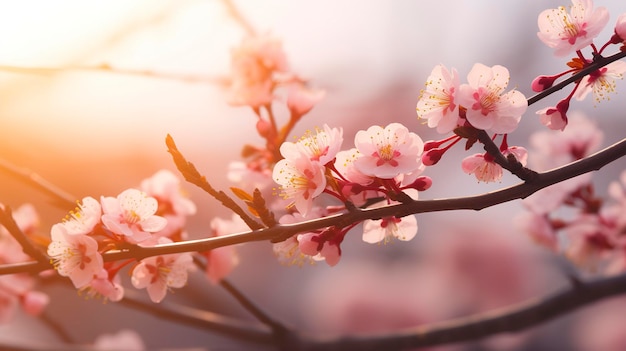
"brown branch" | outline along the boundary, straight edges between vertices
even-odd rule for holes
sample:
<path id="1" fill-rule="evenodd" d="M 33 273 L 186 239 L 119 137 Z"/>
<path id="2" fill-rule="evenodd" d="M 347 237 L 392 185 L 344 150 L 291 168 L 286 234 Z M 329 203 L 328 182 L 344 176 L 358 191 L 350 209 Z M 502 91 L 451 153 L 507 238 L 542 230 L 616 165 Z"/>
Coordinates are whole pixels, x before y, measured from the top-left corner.
<path id="1" fill-rule="evenodd" d="M 103 64 L 98 66 L 75 66 L 53 67 L 30 67 L 18 66 L 0 65 L 0 71 L 9 72 L 19 74 L 31 74 L 48 76 L 71 71 L 76 71 L 99 72 L 138 77 L 156 79 L 173 80 L 188 83 L 200 83 L 213 84 L 222 86 L 226 86 L 229 80 L 225 77 L 218 77 L 194 74 L 179 74 L 175 73 L 159 72 L 148 70 L 142 70 L 128 69 L 116 67 L 107 64 Z"/>
<path id="2" fill-rule="evenodd" d="M 626 57 L 626 51 L 620 51 L 620 52 L 611 56 L 606 57 L 598 56 L 594 58 L 594 62 L 589 65 L 575 74 L 559 83 L 533 96 L 527 100 L 529 106 L 552 94 L 553 93 L 562 89 L 568 85 L 599 69 L 600 68 L 620 59 Z"/>
<path id="3" fill-rule="evenodd" d="M 516 305 L 497 310 L 443 322 L 420 326 L 385 335 L 344 337 L 332 339 L 326 339 L 303 337 L 300 341 L 301 345 L 294 349 L 310 351 L 323 351 L 346 350 L 356 351 L 383 350 L 402 350 L 474 340 L 499 333 L 520 331 L 573 311 L 578 308 L 611 296 L 626 293 L 626 273 L 618 276 L 596 280 L 577 287 L 565 289 L 542 299 L 535 299 Z"/>
<path id="4" fill-rule="evenodd" d="M 264 227 L 260 224 L 247 214 L 244 209 L 239 206 L 235 201 L 222 191 L 218 191 L 211 186 L 211 185 L 202 174 L 198 171 L 193 163 L 186 160 L 186 159 L 178 149 L 172 137 L 168 134 L 166 137 L 166 144 L 168 148 L 168 152 L 172 155 L 173 160 L 177 168 L 188 182 L 197 186 L 202 189 L 217 200 L 221 202 L 222 205 L 236 213 L 246 224 L 251 229 L 255 231 Z"/>
<path id="5" fill-rule="evenodd" d="M 237 319 L 198 309 L 178 304 L 170 303 L 162 303 L 158 305 L 141 299 L 138 291 L 130 290 L 126 289 L 124 298 L 118 303 L 148 313 L 162 319 L 174 322 L 184 323 L 190 326 L 205 330 L 209 330 L 232 337 L 236 339 L 260 345 L 273 343 L 271 330 L 263 325 L 243 322 Z"/>
<path id="6" fill-rule="evenodd" d="M 246 20 L 239 10 L 234 4 L 232 0 L 222 0 L 223 5 L 225 6 L 228 13 L 230 17 L 234 20 L 245 30 L 248 35 L 253 36 L 257 33 L 248 20 Z"/>
<path id="7" fill-rule="evenodd" d="M 377 208 L 367 209 L 355 209 L 347 213 L 338 214 L 294 224 L 281 224 L 274 227 L 227 235 L 154 246 L 155 247 L 132 247 L 126 250 L 106 252 L 103 256 L 105 261 L 114 261 L 126 259 L 142 259 L 147 257 L 174 253 L 206 251 L 220 247 L 233 245 L 247 242 L 272 240 L 276 238 L 285 238 L 298 233 L 307 232 L 332 226 L 339 222 L 354 223 L 368 219 L 378 219 L 391 216 L 401 217 L 413 214 L 457 210 L 481 210 L 502 203 L 525 198 L 539 190 L 579 175 L 600 169 L 604 166 L 626 155 L 626 138 L 588 157 L 549 171 L 537 174 L 534 180 L 492 192 L 480 195 L 456 198 L 429 200 L 420 200 Z M 22 272 L 36 272 L 50 267 L 37 262 L 29 262 L 16 265 L 0 265 L 0 274 L 10 274 Z"/>
<path id="8" fill-rule="evenodd" d="M 76 205 L 76 198 L 58 187 L 47 181 L 34 172 L 27 169 L 17 167 L 6 160 L 0 159 L 0 170 L 14 177 L 18 180 L 24 182 L 28 185 L 54 198 L 54 204 L 63 208 L 74 208 Z"/>
<path id="9" fill-rule="evenodd" d="M 39 262 L 49 262 L 49 257 L 41 251 L 19 227 L 13 218 L 11 209 L 7 205 L 4 208 L 0 207 L 0 225 L 4 226 L 7 231 L 15 238 L 22 248 L 23 252 Z"/>

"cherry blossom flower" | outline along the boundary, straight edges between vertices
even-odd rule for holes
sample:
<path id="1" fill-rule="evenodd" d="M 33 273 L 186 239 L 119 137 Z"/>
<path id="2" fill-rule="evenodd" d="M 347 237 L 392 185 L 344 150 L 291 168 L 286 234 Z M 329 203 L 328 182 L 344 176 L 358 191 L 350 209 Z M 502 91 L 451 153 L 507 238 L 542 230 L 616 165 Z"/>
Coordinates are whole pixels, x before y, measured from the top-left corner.
<path id="1" fill-rule="evenodd" d="M 102 269 L 101 271 L 94 275 L 93 280 L 86 286 L 80 290 L 81 295 L 85 296 L 88 298 L 102 298 L 106 301 L 112 301 L 116 302 L 121 300 L 124 295 L 124 288 L 119 282 L 119 278 L 117 274 L 113 280 L 110 279 L 109 274 L 106 269 Z"/>
<path id="2" fill-rule="evenodd" d="M 293 84 L 289 87 L 286 104 L 292 114 L 292 118 L 299 118 L 307 113 L 320 101 L 325 97 L 325 90 L 311 89 L 301 84 Z"/>
<path id="3" fill-rule="evenodd" d="M 410 173 L 420 168 L 421 164 L 421 156 L 424 144 L 421 138 L 416 134 L 408 131 L 406 127 L 398 123 L 392 123 L 384 127 L 376 126 L 372 126 L 366 131 L 358 131 L 355 137 L 355 145 L 361 155 L 354 162 L 354 166 L 362 173 L 366 175 L 386 179 L 391 179 L 403 173 Z"/>
<path id="4" fill-rule="evenodd" d="M 534 242 L 549 249 L 554 252 L 557 252 L 558 248 L 558 242 L 556 233 L 545 214 L 539 214 L 532 211 L 527 211 L 518 214 L 514 219 L 515 226 L 524 232 L 527 233 Z"/>
<path id="5" fill-rule="evenodd" d="M 146 346 L 140 336 L 135 331 L 129 330 L 122 330 L 114 334 L 104 334 L 97 337 L 93 346 L 94 350 L 111 351 L 141 351 L 146 350 Z"/>
<path id="6" fill-rule="evenodd" d="M 573 112 L 568 128 L 562 132 L 544 131 L 533 133 L 530 138 L 533 157 L 531 167 L 538 171 L 545 171 L 585 157 L 598 150 L 603 140 L 603 134 L 597 125 L 580 113 Z M 541 214 L 548 213 L 558 208 L 569 194 L 590 182 L 591 174 L 587 173 L 567 180 L 543 189 L 523 200 L 524 204 L 534 212 Z"/>
<path id="7" fill-rule="evenodd" d="M 459 89 L 458 103 L 467 108 L 466 117 L 473 127 L 478 129 L 489 130 L 499 134 L 509 133 L 516 129 L 522 115 L 527 109 L 527 100 L 521 92 L 514 90 L 503 93 L 509 82 L 509 72 L 505 67 L 497 65 L 490 68 L 477 62 L 467 76 L 469 84 L 462 84 Z"/>
<path id="8" fill-rule="evenodd" d="M 196 207 L 194 203 L 183 194 L 180 183 L 180 179 L 175 174 L 168 170 L 162 169 L 149 178 L 143 180 L 140 185 L 140 189 L 148 195 L 157 199 L 159 206 L 168 206 L 166 212 L 172 212 L 178 215 L 190 216 L 196 213 Z"/>
<path id="9" fill-rule="evenodd" d="M 304 254 L 310 256 L 315 260 L 323 260 L 331 267 L 336 265 L 339 261 L 341 257 L 341 250 L 339 244 L 333 241 L 320 239 L 322 234 L 311 233 L 299 234 L 297 238 L 300 250 Z"/>
<path id="10" fill-rule="evenodd" d="M 239 263 L 239 258 L 234 246 L 225 246 L 201 253 L 207 258 L 206 271 L 206 275 L 211 282 L 215 284 L 230 274 Z M 217 217 L 213 218 L 210 223 L 211 232 L 213 236 L 221 236 L 249 230 L 249 228 L 239 215 L 233 214 L 229 220 Z"/>
<path id="11" fill-rule="evenodd" d="M 603 7 L 599 7 L 593 10 L 593 0 L 572 0 L 572 4 L 569 14 L 564 6 L 553 9 L 544 10 L 538 17 L 538 23 L 539 31 L 537 34 L 540 40 L 544 42 L 548 47 L 555 49 L 555 56 L 564 56 L 570 53 L 581 49 L 592 43 L 594 38 L 599 34 L 607 23 L 609 18 L 608 11 Z"/>
<path id="12" fill-rule="evenodd" d="M 160 170 L 151 177 L 143 180 L 139 188 L 149 196 L 156 198 L 159 206 L 156 214 L 163 217 L 167 220 L 167 225 L 162 229 L 154 234 L 158 236 L 162 236 L 171 237 L 175 235 L 181 235 L 184 233 L 183 229 L 186 223 L 187 217 L 196 213 L 196 206 L 183 192 L 180 183 L 180 179 L 169 170 Z"/>
<path id="13" fill-rule="evenodd" d="M 342 128 L 331 128 L 325 123 L 322 130 L 314 132 L 309 132 L 295 143 L 289 142 L 284 142 L 280 148 L 281 155 L 286 159 L 294 161 L 304 155 L 312 161 L 317 162 L 324 165 L 333 160 L 340 149 L 343 141 L 343 132 Z"/>
<path id="14" fill-rule="evenodd" d="M 416 108 L 418 118 L 426 119 L 429 127 L 436 128 L 438 132 L 442 134 L 449 133 L 460 124 L 459 110 L 459 106 L 455 100 L 455 96 L 459 90 L 459 79 L 457 71 L 453 69 L 449 72 L 444 65 L 437 65 L 432 71 L 425 84 L 426 88 L 421 91 Z"/>
<path id="15" fill-rule="evenodd" d="M 295 160 L 284 159 L 278 162 L 274 168 L 273 173 L 273 180 L 281 186 L 281 196 L 285 199 L 293 198 L 296 209 L 305 216 L 312 207 L 312 200 L 323 192 L 326 186 L 325 169 L 319 162 L 311 161 L 307 156 L 302 156 Z"/>
<path id="16" fill-rule="evenodd" d="M 167 224 L 167 220 L 163 217 L 155 215 L 158 208 L 158 203 L 156 199 L 137 189 L 127 189 L 116 197 L 102 197 L 101 201 L 103 213 L 102 221 L 109 230 L 116 234 L 122 235 L 135 242 L 140 242 L 151 237 L 151 233 L 157 232 L 163 229 Z"/>
<path id="17" fill-rule="evenodd" d="M 594 99 L 598 102 L 605 99 L 609 99 L 608 94 L 615 92 L 616 84 L 615 79 L 623 79 L 623 73 L 626 72 L 626 62 L 622 61 L 615 61 L 599 69 L 584 77 L 583 77 L 574 94 L 575 98 L 580 101 L 584 99 L 592 91 Z"/>
<path id="18" fill-rule="evenodd" d="M 244 38 L 241 44 L 231 52 L 231 79 L 229 103 L 236 106 L 246 105 L 255 108 L 271 103 L 273 96 L 273 90 L 275 86 L 278 74 L 287 72 L 288 68 L 287 61 L 280 41 L 268 35 L 252 36 Z"/>
<path id="19" fill-rule="evenodd" d="M 366 220 L 363 224 L 363 241 L 370 243 L 378 243 L 382 241 L 386 244 L 394 238 L 396 238 L 402 241 L 408 241 L 414 238 L 417 233 L 418 227 L 416 218 L 412 215 L 404 217 L 398 218 L 394 216 L 385 218 L 378 220 Z"/>
<path id="20" fill-rule="evenodd" d="M 63 220 L 62 224 L 66 229 L 69 234 L 75 235 L 82 234 L 86 235 L 92 232 L 97 224 L 101 223 L 101 218 L 102 212 L 100 203 L 95 199 L 91 197 L 84 197 L 76 209 L 68 214 Z"/>
<path id="21" fill-rule="evenodd" d="M 195 269 L 192 257 L 190 253 L 181 253 L 156 256 L 144 259 L 133 269 L 132 274 L 131 281 L 134 287 L 141 289 L 146 288 L 150 298 L 153 302 L 158 303 L 165 297 L 168 288 L 180 288 L 186 285 L 188 277 L 188 271 Z M 172 242 L 168 238 L 162 237 L 158 239 L 158 244 L 164 244 Z"/>
<path id="22" fill-rule="evenodd" d="M 611 42 L 612 42 L 616 44 L 618 43 L 622 43 L 626 42 L 626 13 L 622 13 L 618 18 L 614 30 L 614 37 Z"/>
<path id="23" fill-rule="evenodd" d="M 605 261 L 611 257 L 611 252 L 615 247 L 615 239 L 610 230 L 604 226 L 599 216 L 592 214 L 583 214 L 578 217 L 564 229 L 568 242 L 568 246 L 565 253 L 570 260 L 580 266 L 592 270 L 596 270 L 604 268 Z"/>
<path id="24" fill-rule="evenodd" d="M 298 236 L 295 235 L 283 241 L 273 244 L 273 251 L 279 262 L 285 265 L 296 265 L 301 266 L 307 261 L 313 264 L 314 260 L 312 257 L 301 252 L 299 245 Z M 297 223 L 312 219 L 323 217 L 327 212 L 326 210 L 320 207 L 313 207 L 313 209 L 305 216 L 297 212 L 286 214 L 280 217 L 279 223 L 284 224 L 290 224 Z M 319 255 L 317 260 L 324 260 Z"/>
<path id="25" fill-rule="evenodd" d="M 567 112 L 569 108 L 569 98 L 562 100 L 554 107 L 550 107 L 540 110 L 536 112 L 540 117 L 540 122 L 547 127 L 553 130 L 564 130 L 568 123 Z"/>
<path id="26" fill-rule="evenodd" d="M 24 252 L 21 246 L 18 242 L 4 227 L 0 225 L 0 264 L 5 263 L 14 263 L 29 261 L 29 256 Z M 24 204 L 12 211 L 12 216 L 18 227 L 25 235 L 29 236 L 35 232 L 39 224 L 39 217 L 33 205 L 31 204 Z M 4 208 L 2 204 L 0 204 L 0 208 Z"/>
<path id="27" fill-rule="evenodd" d="M 474 174 L 478 181 L 491 182 L 499 181 L 502 177 L 503 171 L 502 167 L 495 162 L 492 156 L 487 153 L 482 154 L 475 154 L 465 158 L 462 162 L 462 168 L 465 173 L 470 174 Z M 520 163 L 524 166 L 526 165 L 527 157 L 527 152 L 525 148 L 513 146 L 502 152 L 505 157 L 509 154 L 513 154 Z"/>
<path id="28" fill-rule="evenodd" d="M 69 277 L 76 288 L 81 288 L 89 284 L 92 280 L 103 268 L 103 259 L 101 255 L 98 251 L 98 244 L 96 240 L 86 235 L 76 234 L 70 234 L 64 225 L 60 224 L 55 224 L 51 229 L 51 242 L 48 247 L 47 252 L 54 267 L 61 276 Z"/>

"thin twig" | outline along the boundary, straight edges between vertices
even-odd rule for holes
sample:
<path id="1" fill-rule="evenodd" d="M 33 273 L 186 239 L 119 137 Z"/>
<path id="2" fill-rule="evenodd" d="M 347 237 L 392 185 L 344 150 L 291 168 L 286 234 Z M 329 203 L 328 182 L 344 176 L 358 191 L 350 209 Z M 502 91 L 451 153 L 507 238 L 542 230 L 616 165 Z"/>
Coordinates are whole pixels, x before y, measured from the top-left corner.
<path id="1" fill-rule="evenodd" d="M 198 309 L 182 305 L 169 302 L 157 304 L 146 301 L 140 297 L 139 292 L 127 289 L 123 299 L 118 303 L 148 313 L 162 319 L 172 322 L 177 322 L 201 329 L 220 333 L 236 339 L 260 345 L 273 343 L 273 339 L 271 331 L 265 326 L 243 322 L 237 319 Z"/>
<path id="2" fill-rule="evenodd" d="M 4 208 L 0 207 L 0 225 L 4 226 L 7 231 L 13 236 L 20 245 L 25 253 L 34 259 L 39 262 L 49 262 L 49 257 L 41 251 L 19 227 L 13 218 L 11 209 L 7 205 Z"/>
<path id="3" fill-rule="evenodd" d="M 286 332 L 286 329 L 284 325 L 270 317 L 269 315 L 262 310 L 226 279 L 222 279 L 220 282 L 220 286 L 222 286 L 232 296 L 249 312 L 262 323 L 268 326 L 272 329 L 275 334 L 281 334 Z"/>
<path id="4" fill-rule="evenodd" d="M 46 180 L 36 173 L 30 170 L 24 168 L 20 168 L 3 159 L 0 159 L 0 170 L 36 189 L 54 198 L 55 199 L 54 203 L 58 206 L 64 208 L 74 208 L 76 205 L 76 198 L 70 194 Z"/>
<path id="5" fill-rule="evenodd" d="M 533 96 L 527 100 L 529 106 L 539 101 L 555 92 L 560 90 L 570 84 L 599 69 L 600 68 L 620 59 L 626 57 L 626 51 L 620 51 L 620 52 L 611 56 L 605 57 L 598 56 L 591 64 L 570 77 L 555 85 Z"/>
<path id="6" fill-rule="evenodd" d="M 248 20 L 246 20 L 239 10 L 234 4 L 231 0 L 222 0 L 223 4 L 226 8 L 230 17 L 234 20 L 245 30 L 248 35 L 253 36 L 257 33 Z"/>
<path id="7" fill-rule="evenodd" d="M 53 331 L 56 336 L 58 336 L 61 341 L 68 344 L 71 344 L 75 342 L 66 329 L 59 323 L 56 320 L 52 319 L 46 311 L 39 316 L 39 319 L 47 325 L 49 329 Z"/>
<path id="8" fill-rule="evenodd" d="M 22 74 L 49 75 L 54 75 L 71 71 L 78 71 L 99 72 L 138 77 L 156 79 L 173 80 L 188 83 L 203 83 L 224 86 L 228 84 L 228 78 L 224 77 L 219 77 L 195 74 L 179 74 L 175 73 L 159 72 L 148 70 L 139 70 L 114 67 L 107 64 L 103 64 L 98 66 L 75 66 L 53 67 L 30 67 L 20 66 L 0 65 L 0 71 Z"/>

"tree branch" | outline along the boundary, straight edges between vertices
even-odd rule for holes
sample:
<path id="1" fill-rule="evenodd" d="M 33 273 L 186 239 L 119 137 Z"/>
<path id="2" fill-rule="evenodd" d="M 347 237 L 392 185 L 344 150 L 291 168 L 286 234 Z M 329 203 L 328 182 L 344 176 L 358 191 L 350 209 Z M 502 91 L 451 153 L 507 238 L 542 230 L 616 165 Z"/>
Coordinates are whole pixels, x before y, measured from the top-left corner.
<path id="1" fill-rule="evenodd" d="M 533 96 L 527 100 L 529 106 L 552 94 L 553 93 L 562 89 L 568 85 L 599 69 L 600 68 L 620 59 L 626 57 L 626 51 L 620 51 L 620 52 L 611 56 L 605 57 L 600 56 L 596 57 L 592 63 L 588 66 L 570 77 L 555 85 Z"/>
<path id="2" fill-rule="evenodd" d="M 401 350 L 474 340 L 503 332 L 516 332 L 573 311 L 578 308 L 611 296 L 626 293 L 626 274 L 585 283 L 577 287 L 566 289 L 541 299 L 535 299 L 513 306 L 480 314 L 408 329 L 396 333 L 372 336 L 359 336 L 330 339 L 312 338 L 304 337 L 299 341 L 303 344 L 296 349 L 300 350 L 313 351 L 319 350 L 324 351 L 345 350 L 358 351 L 381 350 Z"/>
<path id="3" fill-rule="evenodd" d="M 15 238 L 22 248 L 23 252 L 39 262 L 49 262 L 49 257 L 41 251 L 19 227 L 13 218 L 11 209 L 7 206 L 4 208 L 0 207 L 0 225 L 4 226 L 7 231 Z"/>
<path id="4" fill-rule="evenodd" d="M 539 190 L 579 175 L 600 169 L 604 166 L 626 155 L 626 138 L 588 157 L 550 171 L 539 173 L 533 180 L 496 191 L 480 195 L 456 198 L 429 200 L 420 200 L 377 208 L 367 209 L 356 209 L 352 211 L 294 224 L 281 224 L 274 227 L 227 235 L 147 247 L 134 246 L 126 250 L 106 252 L 103 256 L 105 261 L 113 261 L 127 259 L 142 259 L 147 257 L 174 253 L 207 251 L 215 248 L 248 242 L 272 240 L 276 238 L 286 238 L 297 233 L 308 232 L 332 226 L 341 221 L 354 223 L 368 219 L 378 219 L 391 216 L 402 217 L 413 214 L 455 210 L 479 210 L 506 202 L 527 197 Z M 50 265 L 36 262 L 27 262 L 20 264 L 4 265 L 0 266 L 0 274 L 10 274 L 22 272 L 28 272 L 32 273 L 50 268 Z"/>
<path id="5" fill-rule="evenodd" d="M 76 198 L 63 190 L 44 179 L 36 173 L 27 169 L 17 167 L 5 160 L 0 159 L 0 170 L 15 178 L 20 181 L 24 182 L 28 185 L 54 198 L 55 199 L 53 203 L 59 207 L 73 209 L 76 205 Z"/>

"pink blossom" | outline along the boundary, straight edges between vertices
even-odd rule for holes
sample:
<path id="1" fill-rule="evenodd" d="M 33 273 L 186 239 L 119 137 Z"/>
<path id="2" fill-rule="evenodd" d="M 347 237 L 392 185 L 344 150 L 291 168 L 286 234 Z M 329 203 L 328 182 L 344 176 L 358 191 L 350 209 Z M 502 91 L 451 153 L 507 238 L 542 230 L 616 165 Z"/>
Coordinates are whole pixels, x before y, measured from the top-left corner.
<path id="1" fill-rule="evenodd" d="M 324 260 L 330 267 L 334 266 L 339 262 L 341 255 L 340 243 L 336 240 L 335 235 L 337 235 L 337 229 L 331 228 L 321 233 L 309 233 L 299 234 L 297 238 L 300 250 L 304 254 L 310 256 L 314 260 Z"/>
<path id="2" fill-rule="evenodd" d="M 109 274 L 106 269 L 101 269 L 94 277 L 90 284 L 82 288 L 80 292 L 82 294 L 88 298 L 102 298 L 106 301 L 112 301 L 116 302 L 121 300 L 124 295 L 124 288 L 119 282 L 119 278 L 117 274 L 113 280 L 110 279 Z"/>
<path id="3" fill-rule="evenodd" d="M 289 142 L 284 142 L 280 148 L 281 155 L 286 159 L 294 161 L 304 155 L 312 161 L 317 162 L 324 165 L 333 160 L 340 149 L 343 141 L 343 132 L 342 128 L 331 128 L 325 123 L 322 130 L 317 129 L 314 133 L 309 131 L 299 140 L 295 143 Z"/>
<path id="4" fill-rule="evenodd" d="M 151 257 L 141 260 L 139 264 L 133 269 L 132 274 L 131 281 L 134 287 L 141 289 L 146 288 L 150 297 L 153 302 L 158 303 L 165 297 L 168 288 L 180 288 L 186 285 L 188 276 L 188 271 L 195 269 L 192 257 L 190 253 L 182 253 L 180 254 L 170 254 Z M 162 236 L 157 243 L 161 244 L 169 243 L 172 241 Z"/>
<path id="5" fill-rule="evenodd" d="M 281 264 L 302 266 L 307 261 L 313 264 L 314 260 L 311 256 L 306 255 L 300 251 L 298 236 L 295 235 L 283 241 L 273 244 L 273 252 Z M 323 217 L 327 212 L 326 210 L 320 207 L 313 207 L 313 209 L 304 216 L 297 212 L 284 215 L 279 219 L 279 223 L 284 224 L 290 224 L 297 223 L 312 219 Z"/>
<path id="6" fill-rule="evenodd" d="M 231 79 L 229 103 L 236 106 L 249 106 L 256 108 L 271 103 L 273 96 L 273 90 L 277 81 L 277 74 L 286 72 L 288 68 L 287 61 L 280 41 L 267 35 L 253 36 L 244 38 L 241 44 L 231 52 Z"/>
<path id="7" fill-rule="evenodd" d="M 366 131 L 358 131 L 355 137 L 355 145 L 361 155 L 354 162 L 354 166 L 362 173 L 366 175 L 386 179 L 391 179 L 403 173 L 410 173 L 419 169 L 421 165 L 421 156 L 424 144 L 421 138 L 416 134 L 408 131 L 406 127 L 398 123 L 391 123 L 384 128 L 377 126 L 372 126 Z"/>
<path id="8" fill-rule="evenodd" d="M 97 200 L 91 197 L 84 197 L 75 210 L 70 212 L 63 220 L 62 224 L 66 229 L 69 234 L 76 235 L 81 234 L 85 235 L 91 233 L 94 229 L 96 225 L 100 223 L 102 211 L 100 204 Z"/>
<path id="9" fill-rule="evenodd" d="M 196 206 L 189 198 L 185 196 L 181 188 L 180 178 L 170 171 L 163 169 L 154 174 L 152 177 L 145 179 L 141 182 L 140 189 L 149 196 L 157 199 L 159 206 L 165 206 L 168 208 L 163 212 L 171 212 L 177 215 L 188 216 L 192 215 L 196 213 Z"/>
<path id="10" fill-rule="evenodd" d="M 514 224 L 521 230 L 529 235 L 534 242 L 549 249 L 555 253 L 558 249 L 558 245 L 557 236 L 553 228 L 545 214 L 539 214 L 532 211 L 527 211 L 519 214 L 514 218 Z"/>
<path id="11" fill-rule="evenodd" d="M 366 220 L 363 224 L 363 241 L 370 243 L 378 243 L 382 241 L 386 244 L 394 238 L 396 238 L 402 241 L 408 241 L 414 238 L 417 233 L 418 229 L 417 221 L 414 215 L 398 218 L 394 216 L 385 218 L 378 220 Z"/>
<path id="12" fill-rule="evenodd" d="M 302 156 L 295 160 L 285 159 L 279 161 L 275 166 L 273 172 L 273 180 L 280 185 L 281 195 L 285 199 L 289 199 L 293 198 L 296 209 L 305 216 L 312 207 L 312 200 L 323 192 L 326 186 L 325 169 L 319 162 L 311 161 L 307 156 Z"/>
<path id="13" fill-rule="evenodd" d="M 478 129 L 489 130 L 499 134 L 509 133 L 516 129 L 522 115 L 527 109 L 527 100 L 521 92 L 514 90 L 503 93 L 509 82 L 509 72 L 505 67 L 497 65 L 490 68 L 477 62 L 468 75 L 468 84 L 461 85 L 459 89 L 458 102 L 467 109 L 466 118 L 472 126 Z"/>
<path id="14" fill-rule="evenodd" d="M 421 91 L 416 108 L 418 118 L 426 119 L 430 128 L 437 128 L 437 132 L 444 134 L 450 132 L 459 125 L 459 106 L 455 100 L 455 96 L 459 90 L 459 79 L 457 71 L 453 69 L 449 72 L 444 65 L 437 65 L 432 71 L 425 84 L 425 89 Z"/>
<path id="15" fill-rule="evenodd" d="M 206 270 L 206 274 L 210 281 L 215 284 L 230 274 L 239 263 L 239 258 L 234 246 L 225 246 L 202 253 L 207 259 Z M 218 217 L 213 218 L 210 223 L 211 232 L 213 236 L 221 236 L 245 231 L 249 229 L 243 220 L 238 215 L 233 214 L 230 220 L 226 220 Z"/>
<path id="16" fill-rule="evenodd" d="M 142 351 L 147 349 L 139 334 L 131 330 L 122 330 L 114 334 L 104 334 L 97 337 L 94 343 L 94 350 L 111 351 Z"/>
<path id="17" fill-rule="evenodd" d="M 583 100 L 592 91 L 594 99 L 598 102 L 605 99 L 609 99 L 608 94 L 615 92 L 616 84 L 615 79 L 623 79 L 623 73 L 626 72 L 626 62 L 622 61 L 615 61 L 582 78 L 580 83 L 575 92 L 574 96 L 578 101 Z"/>
<path id="18" fill-rule="evenodd" d="M 561 6 L 555 9 L 548 9 L 541 12 L 538 18 L 538 23 L 539 31 L 537 34 L 540 40 L 544 42 L 548 47 L 555 49 L 555 56 L 564 56 L 570 53 L 581 49 L 592 43 L 594 38 L 599 34 L 607 23 L 609 18 L 608 12 L 603 6 L 593 10 L 593 0 L 572 0 L 572 5 L 569 14 L 565 7 Z"/>
<path id="19" fill-rule="evenodd" d="M 532 147 L 533 160 L 532 165 L 533 169 L 544 171 L 554 168 L 585 157 L 600 149 L 603 139 L 603 133 L 593 121 L 581 113 L 573 112 L 567 129 L 562 132 L 555 132 L 546 130 L 533 133 L 530 138 L 530 143 Z"/>
<path id="20" fill-rule="evenodd" d="M 603 134 L 597 125 L 580 113 L 574 113 L 567 128 L 563 132 L 545 131 L 537 132 L 531 135 L 530 140 L 533 155 L 531 167 L 538 171 L 545 171 L 585 157 L 598 150 L 602 143 Z M 587 173 L 567 180 L 543 189 L 523 200 L 525 205 L 535 212 L 541 214 L 548 213 L 559 207 L 568 195 L 591 181 L 591 174 Z"/>
<path id="21" fill-rule="evenodd" d="M 102 221 L 109 230 L 116 234 L 123 235 L 135 242 L 140 242 L 151 237 L 151 233 L 157 232 L 163 229 L 167 225 L 167 220 L 163 217 L 155 215 L 158 208 L 158 203 L 156 199 L 139 190 L 133 189 L 127 189 L 116 197 L 101 197 L 102 211 L 103 209 Z"/>
<path id="22" fill-rule="evenodd" d="M 50 301 L 50 297 L 45 293 L 37 291 L 26 291 L 21 297 L 22 306 L 24 311 L 30 315 L 35 316 L 39 316 L 47 306 Z"/>
<path id="23" fill-rule="evenodd" d="M 462 170 L 468 174 L 474 174 L 478 181 L 491 182 L 499 181 L 502 177 L 503 171 L 501 166 L 495 163 L 490 155 L 486 154 L 476 154 L 466 157 L 462 162 Z"/>
<path id="24" fill-rule="evenodd" d="M 301 84 L 292 84 L 289 88 L 287 98 L 287 106 L 293 115 L 292 118 L 296 118 L 304 115 L 310 111 L 317 103 L 323 99 L 326 91 L 317 89 L 311 89 Z"/>
<path id="25" fill-rule="evenodd" d="M 498 181 L 501 179 L 503 171 L 501 166 L 494 162 L 493 157 L 486 153 L 484 154 L 475 154 L 465 158 L 462 162 L 462 168 L 465 173 L 470 174 L 474 174 L 478 181 L 491 182 Z M 510 154 L 514 155 L 518 162 L 525 166 L 527 161 L 527 151 L 522 147 L 512 146 L 501 152 L 505 156 Z"/>
<path id="26" fill-rule="evenodd" d="M 21 246 L 18 242 L 4 227 L 0 225 L 0 263 L 14 263 L 23 262 L 29 260 L 29 256 L 24 252 Z M 39 217 L 33 205 L 31 204 L 24 204 L 12 211 L 12 216 L 18 227 L 22 232 L 28 236 L 34 233 L 39 224 Z M 0 204 L 0 208 L 4 208 L 2 204 Z"/>
<path id="27" fill-rule="evenodd" d="M 329 242 L 325 242 L 320 248 L 318 248 L 319 244 L 311 239 L 314 237 L 313 234 L 303 234 L 302 236 L 298 236 L 299 247 L 302 253 L 311 256 L 315 260 L 324 260 L 330 267 L 335 266 L 339 262 L 341 255 L 341 251 L 338 245 Z"/>
<path id="28" fill-rule="evenodd" d="M 564 99 L 559 102 L 555 107 L 550 107 L 537 111 L 536 114 L 540 116 L 540 122 L 544 125 L 553 130 L 559 130 L 563 131 L 568 123 L 567 112 L 569 108 L 569 99 Z"/>
<path id="29" fill-rule="evenodd" d="M 626 40 L 626 13 L 623 13 L 618 17 L 614 31 L 616 38 L 616 42 L 614 43 L 624 43 Z"/>
<path id="30" fill-rule="evenodd" d="M 611 252 L 615 246 L 614 236 L 611 231 L 606 229 L 599 216 L 592 214 L 581 215 L 577 218 L 565 228 L 565 233 L 569 244 L 566 250 L 566 256 L 575 263 L 580 266 L 588 269 L 595 270 L 602 268 L 607 259 L 611 257 Z"/>
<path id="31" fill-rule="evenodd" d="M 86 235 L 76 234 L 69 234 L 63 224 L 55 224 L 51 229 L 51 242 L 48 247 L 47 252 L 55 268 L 61 276 L 69 277 L 76 288 L 81 288 L 90 283 L 96 274 L 102 270 L 103 266 L 103 259 L 101 255 L 98 251 L 98 244 L 96 240 Z"/>

